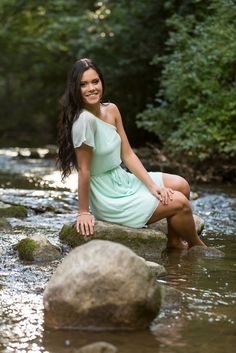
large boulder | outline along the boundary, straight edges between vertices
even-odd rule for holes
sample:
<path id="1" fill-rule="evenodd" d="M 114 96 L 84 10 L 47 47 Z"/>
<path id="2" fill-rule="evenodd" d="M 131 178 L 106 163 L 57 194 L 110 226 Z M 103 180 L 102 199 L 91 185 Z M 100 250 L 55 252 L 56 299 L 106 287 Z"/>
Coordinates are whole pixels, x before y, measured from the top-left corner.
<path id="1" fill-rule="evenodd" d="M 102 329 L 145 329 L 157 315 L 161 304 L 161 290 L 147 264 L 131 250 L 124 245 L 109 241 L 98 240 L 94 240 L 72 250 L 58 267 L 56 271 L 50 280 L 44 292 L 43 300 L 44 304 L 44 317 L 46 326 L 53 328 Z"/>
<path id="2" fill-rule="evenodd" d="M 148 228 L 136 229 L 101 221 L 96 221 L 95 228 L 95 232 L 93 237 L 85 237 L 80 235 L 76 230 L 73 223 L 65 224 L 62 228 L 59 234 L 60 240 L 64 243 L 68 245 L 72 248 L 85 243 L 95 238 L 95 239 L 108 240 L 120 243 L 127 246 L 133 250 L 138 254 L 147 258 L 157 258 L 157 254 L 160 254 L 166 247 L 167 240 L 166 236 L 163 232 Z"/>

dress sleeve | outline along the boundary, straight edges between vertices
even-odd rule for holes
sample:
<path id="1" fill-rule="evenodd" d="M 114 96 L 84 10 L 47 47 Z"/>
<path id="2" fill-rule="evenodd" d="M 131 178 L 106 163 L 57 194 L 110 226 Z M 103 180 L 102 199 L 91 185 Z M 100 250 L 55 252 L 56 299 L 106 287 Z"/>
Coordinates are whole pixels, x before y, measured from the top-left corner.
<path id="1" fill-rule="evenodd" d="M 74 148 L 80 147 L 83 143 L 94 148 L 95 150 L 95 140 L 94 138 L 96 129 L 96 125 L 95 121 L 91 117 L 91 116 L 85 114 L 81 114 L 77 120 L 74 123 L 72 127 L 72 139 Z"/>

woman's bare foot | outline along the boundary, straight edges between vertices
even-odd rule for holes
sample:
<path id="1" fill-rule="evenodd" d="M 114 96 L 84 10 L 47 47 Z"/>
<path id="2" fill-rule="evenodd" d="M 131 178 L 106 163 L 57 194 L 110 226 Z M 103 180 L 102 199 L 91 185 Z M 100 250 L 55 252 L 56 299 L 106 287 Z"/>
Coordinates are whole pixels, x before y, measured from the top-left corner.
<path id="1" fill-rule="evenodd" d="M 178 249 L 182 250 L 184 249 L 188 249 L 189 247 L 187 242 L 178 238 L 174 238 L 176 239 L 168 239 L 167 244 L 167 248 L 170 249 Z"/>
<path id="2" fill-rule="evenodd" d="M 196 239 L 194 243 L 189 244 L 189 248 L 190 248 L 197 245 L 197 246 L 201 246 L 205 248 L 207 248 L 207 245 L 198 237 L 196 237 Z"/>

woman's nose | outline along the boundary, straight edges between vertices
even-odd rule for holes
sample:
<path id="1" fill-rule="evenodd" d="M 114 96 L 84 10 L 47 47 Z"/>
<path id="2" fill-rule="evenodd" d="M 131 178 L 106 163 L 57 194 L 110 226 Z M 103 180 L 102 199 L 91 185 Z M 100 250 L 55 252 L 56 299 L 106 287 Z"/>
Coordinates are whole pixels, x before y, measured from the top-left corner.
<path id="1" fill-rule="evenodd" d="M 88 87 L 89 91 L 93 91 L 94 89 L 94 87 L 92 83 L 90 83 Z"/>

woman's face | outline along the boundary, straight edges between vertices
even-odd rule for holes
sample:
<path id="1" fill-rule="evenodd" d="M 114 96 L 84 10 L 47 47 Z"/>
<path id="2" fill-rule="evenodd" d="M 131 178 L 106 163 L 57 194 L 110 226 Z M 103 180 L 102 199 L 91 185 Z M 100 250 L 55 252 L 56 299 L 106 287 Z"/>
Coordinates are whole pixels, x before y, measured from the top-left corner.
<path id="1" fill-rule="evenodd" d="M 81 78 L 80 85 L 81 93 L 83 101 L 85 106 L 94 105 L 100 103 L 103 93 L 103 88 L 102 83 L 97 72 L 94 69 L 90 68 L 84 72 Z"/>

